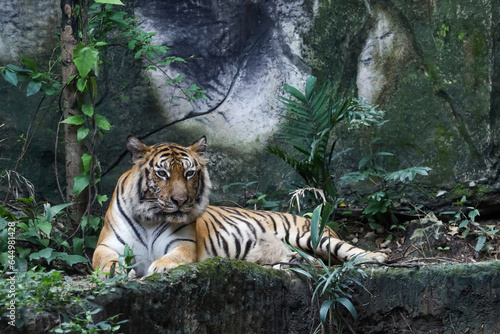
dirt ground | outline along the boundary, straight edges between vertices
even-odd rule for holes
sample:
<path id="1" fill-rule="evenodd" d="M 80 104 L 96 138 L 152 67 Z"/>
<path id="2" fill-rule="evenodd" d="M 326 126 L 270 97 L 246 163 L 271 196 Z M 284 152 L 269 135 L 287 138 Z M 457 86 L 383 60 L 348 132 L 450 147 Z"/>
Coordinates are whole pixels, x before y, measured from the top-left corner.
<path id="1" fill-rule="evenodd" d="M 412 238 L 420 224 L 419 219 L 424 218 L 429 212 L 413 215 L 396 213 L 399 227 L 384 226 L 375 230 L 369 226 L 369 222 L 363 219 L 360 214 L 340 219 L 340 233 L 346 241 L 361 248 L 383 252 L 389 255 L 389 264 L 406 264 L 413 263 L 426 264 L 446 262 L 468 263 L 492 260 L 498 260 L 500 253 L 500 216 L 496 218 L 486 215 L 487 219 L 482 219 L 480 214 L 472 223 L 466 208 L 465 213 L 457 222 L 454 215 L 443 215 L 438 212 L 433 215 L 443 224 L 439 228 L 439 236 L 426 236 L 425 242 L 419 242 Z M 483 236 L 484 243 L 482 247 L 478 247 L 478 240 L 481 244 L 480 236 Z M 481 248 L 478 252 L 475 247 Z M 380 220 L 381 225 L 385 225 Z"/>

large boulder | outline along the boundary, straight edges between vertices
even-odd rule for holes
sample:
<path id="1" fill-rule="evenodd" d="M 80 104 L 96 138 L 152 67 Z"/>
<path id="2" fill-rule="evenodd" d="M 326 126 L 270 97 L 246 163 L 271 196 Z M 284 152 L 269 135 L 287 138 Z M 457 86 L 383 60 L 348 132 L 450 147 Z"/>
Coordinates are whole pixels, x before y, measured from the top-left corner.
<path id="1" fill-rule="evenodd" d="M 143 281 L 130 281 L 91 299 L 86 309 L 103 309 L 93 317 L 96 322 L 121 313 L 119 320 L 129 320 L 119 330 L 125 333 L 286 333 L 312 333 L 319 324 L 319 308 L 321 301 L 311 299 L 314 283 L 291 271 L 266 268 L 246 262 L 216 258 L 197 263 L 180 266 L 166 274 L 156 275 Z M 499 333 L 500 325 L 496 311 L 500 306 L 500 261 L 473 264 L 447 264 L 423 266 L 411 268 L 364 268 L 368 276 L 359 280 L 363 287 L 356 287 L 352 294 L 359 320 L 355 322 L 346 314 L 343 325 L 348 324 L 355 331 L 361 333 L 453 333 L 457 332 L 478 333 Z M 6 325 L 7 317 L 0 321 L 5 334 L 34 334 L 45 333 L 54 326 L 59 318 L 54 311 L 48 310 L 41 312 L 27 309 L 25 327 L 19 328 Z M 73 311 L 81 312 L 81 307 L 69 306 Z M 84 299 L 80 293 L 77 298 Z"/>

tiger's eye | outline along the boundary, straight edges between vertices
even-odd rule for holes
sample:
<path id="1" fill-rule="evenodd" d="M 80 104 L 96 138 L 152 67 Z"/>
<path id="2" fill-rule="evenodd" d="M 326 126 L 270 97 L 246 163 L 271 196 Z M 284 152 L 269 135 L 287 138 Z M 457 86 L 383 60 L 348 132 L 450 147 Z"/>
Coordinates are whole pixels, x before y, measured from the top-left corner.
<path id="1" fill-rule="evenodd" d="M 157 175 L 162 178 L 166 178 L 168 176 L 167 172 L 163 170 L 160 170 L 156 172 Z"/>
<path id="2" fill-rule="evenodd" d="M 187 171 L 185 175 L 186 175 L 187 178 L 190 178 L 194 176 L 195 175 L 195 171 L 191 170 L 189 171 Z"/>

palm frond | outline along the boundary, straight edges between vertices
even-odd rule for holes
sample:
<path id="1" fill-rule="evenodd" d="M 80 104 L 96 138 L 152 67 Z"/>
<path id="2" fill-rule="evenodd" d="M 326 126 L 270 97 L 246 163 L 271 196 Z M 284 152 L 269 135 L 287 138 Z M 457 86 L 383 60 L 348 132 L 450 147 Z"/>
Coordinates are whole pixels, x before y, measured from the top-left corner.
<path id="1" fill-rule="evenodd" d="M 308 101 L 304 95 L 297 89 L 294 87 L 287 84 L 284 85 L 284 90 L 290 94 L 297 99 L 304 103 L 307 103 Z"/>
<path id="2" fill-rule="evenodd" d="M 309 101 L 316 86 L 317 79 L 313 76 L 309 76 L 306 81 L 306 99 Z"/>
<path id="3" fill-rule="evenodd" d="M 334 157 L 335 141 L 331 141 L 331 135 L 336 124 L 344 118 L 349 109 L 348 101 L 334 97 L 335 89 L 329 82 L 318 86 L 316 77 L 309 77 L 306 82 L 305 93 L 289 85 L 285 85 L 284 89 L 292 97 L 279 97 L 280 101 L 283 105 L 284 114 L 280 116 L 287 122 L 280 125 L 281 131 L 277 134 L 296 150 L 300 158 L 295 157 L 278 147 L 267 147 L 267 151 L 279 157 L 294 169 L 304 180 L 306 185 L 322 189 L 324 193 L 333 198 L 337 194 L 329 170 L 329 166 Z"/>

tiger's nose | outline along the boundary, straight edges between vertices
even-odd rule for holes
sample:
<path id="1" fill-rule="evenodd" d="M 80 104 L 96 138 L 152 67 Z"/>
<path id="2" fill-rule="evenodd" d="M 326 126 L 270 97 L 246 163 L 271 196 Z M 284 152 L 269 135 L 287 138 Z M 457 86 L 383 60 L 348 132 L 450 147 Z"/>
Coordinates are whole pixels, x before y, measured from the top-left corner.
<path id="1" fill-rule="evenodd" d="M 175 203 L 180 207 L 186 202 L 188 198 L 186 197 L 177 197 L 173 196 L 172 195 L 171 200 Z"/>

